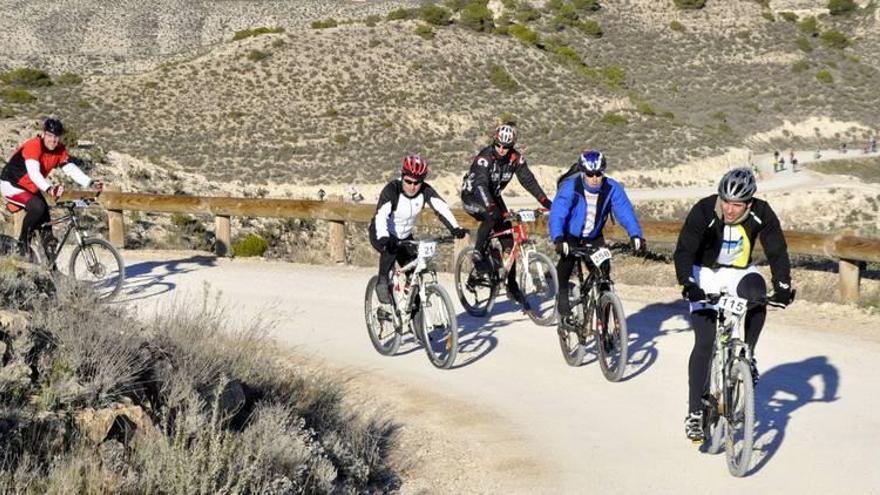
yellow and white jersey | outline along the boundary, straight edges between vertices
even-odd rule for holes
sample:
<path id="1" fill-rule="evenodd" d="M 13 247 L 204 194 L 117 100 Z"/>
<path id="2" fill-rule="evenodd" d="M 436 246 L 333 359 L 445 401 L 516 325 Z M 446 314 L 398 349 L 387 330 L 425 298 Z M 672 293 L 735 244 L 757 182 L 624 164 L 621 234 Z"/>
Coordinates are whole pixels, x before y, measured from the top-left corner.
<path id="1" fill-rule="evenodd" d="M 752 246 L 746 231 L 742 224 L 735 225 L 724 225 L 723 234 L 720 250 L 717 259 L 717 264 L 721 266 L 744 268 L 748 266 L 752 250 Z"/>

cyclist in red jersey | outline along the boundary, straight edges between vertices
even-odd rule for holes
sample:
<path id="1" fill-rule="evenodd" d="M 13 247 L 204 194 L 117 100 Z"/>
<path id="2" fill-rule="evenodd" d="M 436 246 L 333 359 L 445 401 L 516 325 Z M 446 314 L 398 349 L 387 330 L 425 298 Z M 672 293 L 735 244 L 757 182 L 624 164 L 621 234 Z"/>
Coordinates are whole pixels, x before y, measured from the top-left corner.
<path id="1" fill-rule="evenodd" d="M 100 192 L 103 188 L 103 183 L 92 179 L 81 170 L 69 155 L 65 146 L 61 142 L 61 137 L 64 133 L 64 127 L 60 119 L 50 118 L 44 121 L 42 133 L 21 144 L 0 173 L 0 192 L 6 200 L 8 210 L 14 212 L 22 209 L 26 211 L 19 240 L 20 252 L 24 255 L 27 251 L 27 243 L 33 230 L 50 220 L 49 207 L 41 192 L 56 199 L 62 195 L 63 186 L 53 184 L 46 178 L 54 169 L 60 167 L 62 171 L 83 187 L 93 187 Z M 52 235 L 51 228 L 41 232 L 44 247 L 48 250 L 58 242 Z"/>

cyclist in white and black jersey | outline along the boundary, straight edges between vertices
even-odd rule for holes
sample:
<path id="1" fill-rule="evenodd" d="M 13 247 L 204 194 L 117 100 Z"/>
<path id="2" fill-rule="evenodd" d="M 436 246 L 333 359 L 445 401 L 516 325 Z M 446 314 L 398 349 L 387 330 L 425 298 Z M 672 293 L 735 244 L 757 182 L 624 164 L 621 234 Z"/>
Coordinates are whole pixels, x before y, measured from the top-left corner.
<path id="1" fill-rule="evenodd" d="M 774 292 L 767 302 L 772 305 L 785 308 L 794 298 L 791 285 L 790 264 L 786 241 L 778 218 L 768 203 L 753 197 L 757 189 L 755 177 L 751 169 L 743 167 L 731 170 L 724 175 L 719 183 L 718 194 L 701 199 L 690 211 L 680 233 L 673 257 L 678 281 L 683 286 L 682 295 L 690 301 L 690 310 L 695 342 L 689 361 L 689 408 L 685 423 L 686 435 L 693 441 L 703 441 L 702 397 L 707 392 L 710 361 L 714 344 L 717 313 L 716 307 L 707 303 L 707 293 L 718 293 L 723 290 L 747 299 L 759 299 L 767 296 L 766 281 L 751 262 L 755 243 L 759 238 L 770 266 Z M 766 307 L 762 305 L 749 309 L 745 317 L 745 340 L 753 352 L 766 318 Z M 752 367 L 753 379 L 757 382 L 758 372 L 753 358 Z"/>
<path id="2" fill-rule="evenodd" d="M 383 188 L 377 206 L 376 213 L 369 227 L 370 243 L 380 254 L 378 281 L 376 288 L 378 299 L 384 304 L 390 304 L 390 296 L 388 276 L 396 260 L 401 266 L 414 260 L 414 255 L 405 249 L 398 249 L 398 241 L 412 239 L 412 231 L 419 215 L 426 204 L 434 210 L 440 220 L 456 238 L 462 238 L 467 234 L 467 230 L 460 227 L 447 204 L 430 185 L 423 181 L 430 170 L 427 161 L 417 155 L 408 155 L 403 160 L 400 179 L 394 179 Z"/>

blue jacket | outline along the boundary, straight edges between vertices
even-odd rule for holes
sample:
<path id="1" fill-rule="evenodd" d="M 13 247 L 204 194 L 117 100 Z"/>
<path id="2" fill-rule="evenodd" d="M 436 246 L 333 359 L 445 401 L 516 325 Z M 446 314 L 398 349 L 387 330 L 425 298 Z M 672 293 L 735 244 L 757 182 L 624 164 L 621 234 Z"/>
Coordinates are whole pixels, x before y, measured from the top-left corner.
<path id="1" fill-rule="evenodd" d="M 552 204 L 548 225 L 550 237 L 553 242 L 572 238 L 592 240 L 600 236 L 608 216 L 612 211 L 619 222 L 626 230 L 630 237 L 642 237 L 642 232 L 632 205 L 621 184 L 609 177 L 605 177 L 599 189 L 597 201 L 597 213 L 593 229 L 584 237 L 583 232 L 587 214 L 587 205 L 585 197 L 585 185 L 581 174 L 576 174 L 562 181 Z"/>

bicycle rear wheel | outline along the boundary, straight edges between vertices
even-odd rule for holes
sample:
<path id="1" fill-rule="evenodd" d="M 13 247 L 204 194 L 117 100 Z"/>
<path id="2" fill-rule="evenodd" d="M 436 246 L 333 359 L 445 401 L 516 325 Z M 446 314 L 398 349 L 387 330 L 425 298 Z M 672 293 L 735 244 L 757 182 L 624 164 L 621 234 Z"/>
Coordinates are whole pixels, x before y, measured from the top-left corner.
<path id="1" fill-rule="evenodd" d="M 597 309 L 596 345 L 599 356 L 600 366 L 606 379 L 613 382 L 619 381 L 625 373 L 628 356 L 628 333 L 625 315 L 619 298 L 614 292 L 606 291 L 601 294 Z"/>
<path id="2" fill-rule="evenodd" d="M 430 284 L 425 287 L 425 296 L 426 300 L 422 302 L 421 320 L 422 324 L 416 331 L 423 332 L 422 343 L 432 364 L 438 368 L 447 369 L 452 366 L 457 355 L 458 335 L 456 316 L 451 298 L 442 286 L 435 284 Z"/>
<path id="3" fill-rule="evenodd" d="M 731 366 L 727 385 L 728 389 L 728 409 L 725 415 L 727 422 L 725 446 L 727 462 L 730 473 L 734 476 L 741 477 L 747 473 L 750 467 L 754 437 L 754 402 L 752 377 L 749 364 L 741 359 L 735 359 Z"/>
<path id="4" fill-rule="evenodd" d="M 544 326 L 552 325 L 557 316 L 556 307 L 556 299 L 558 291 L 558 281 L 556 269 L 549 257 L 540 252 L 530 252 L 528 256 L 528 266 L 522 271 L 520 287 L 526 300 L 531 308 L 527 314 L 536 324 Z"/>
<path id="5" fill-rule="evenodd" d="M 102 239 L 93 238 L 85 240 L 73 250 L 69 264 L 69 275 L 77 281 L 85 283 L 94 291 L 100 301 L 108 301 L 115 297 L 121 289 L 125 278 L 125 268 L 123 260 L 115 248 L 108 242 Z"/>
<path id="6" fill-rule="evenodd" d="M 484 316 L 491 311 L 499 287 L 494 284 L 489 274 L 479 274 L 474 266 L 472 259 L 475 250 L 472 246 L 459 253 L 455 265 L 455 286 L 458 297 L 465 311 L 472 316 Z"/>
<path id="7" fill-rule="evenodd" d="M 383 355 L 393 355 L 399 348 L 401 341 L 401 333 L 396 329 L 393 316 L 386 307 L 379 302 L 375 289 L 378 281 L 378 276 L 373 276 L 367 284 L 364 307 L 366 324 L 371 343 L 378 352 Z"/>

